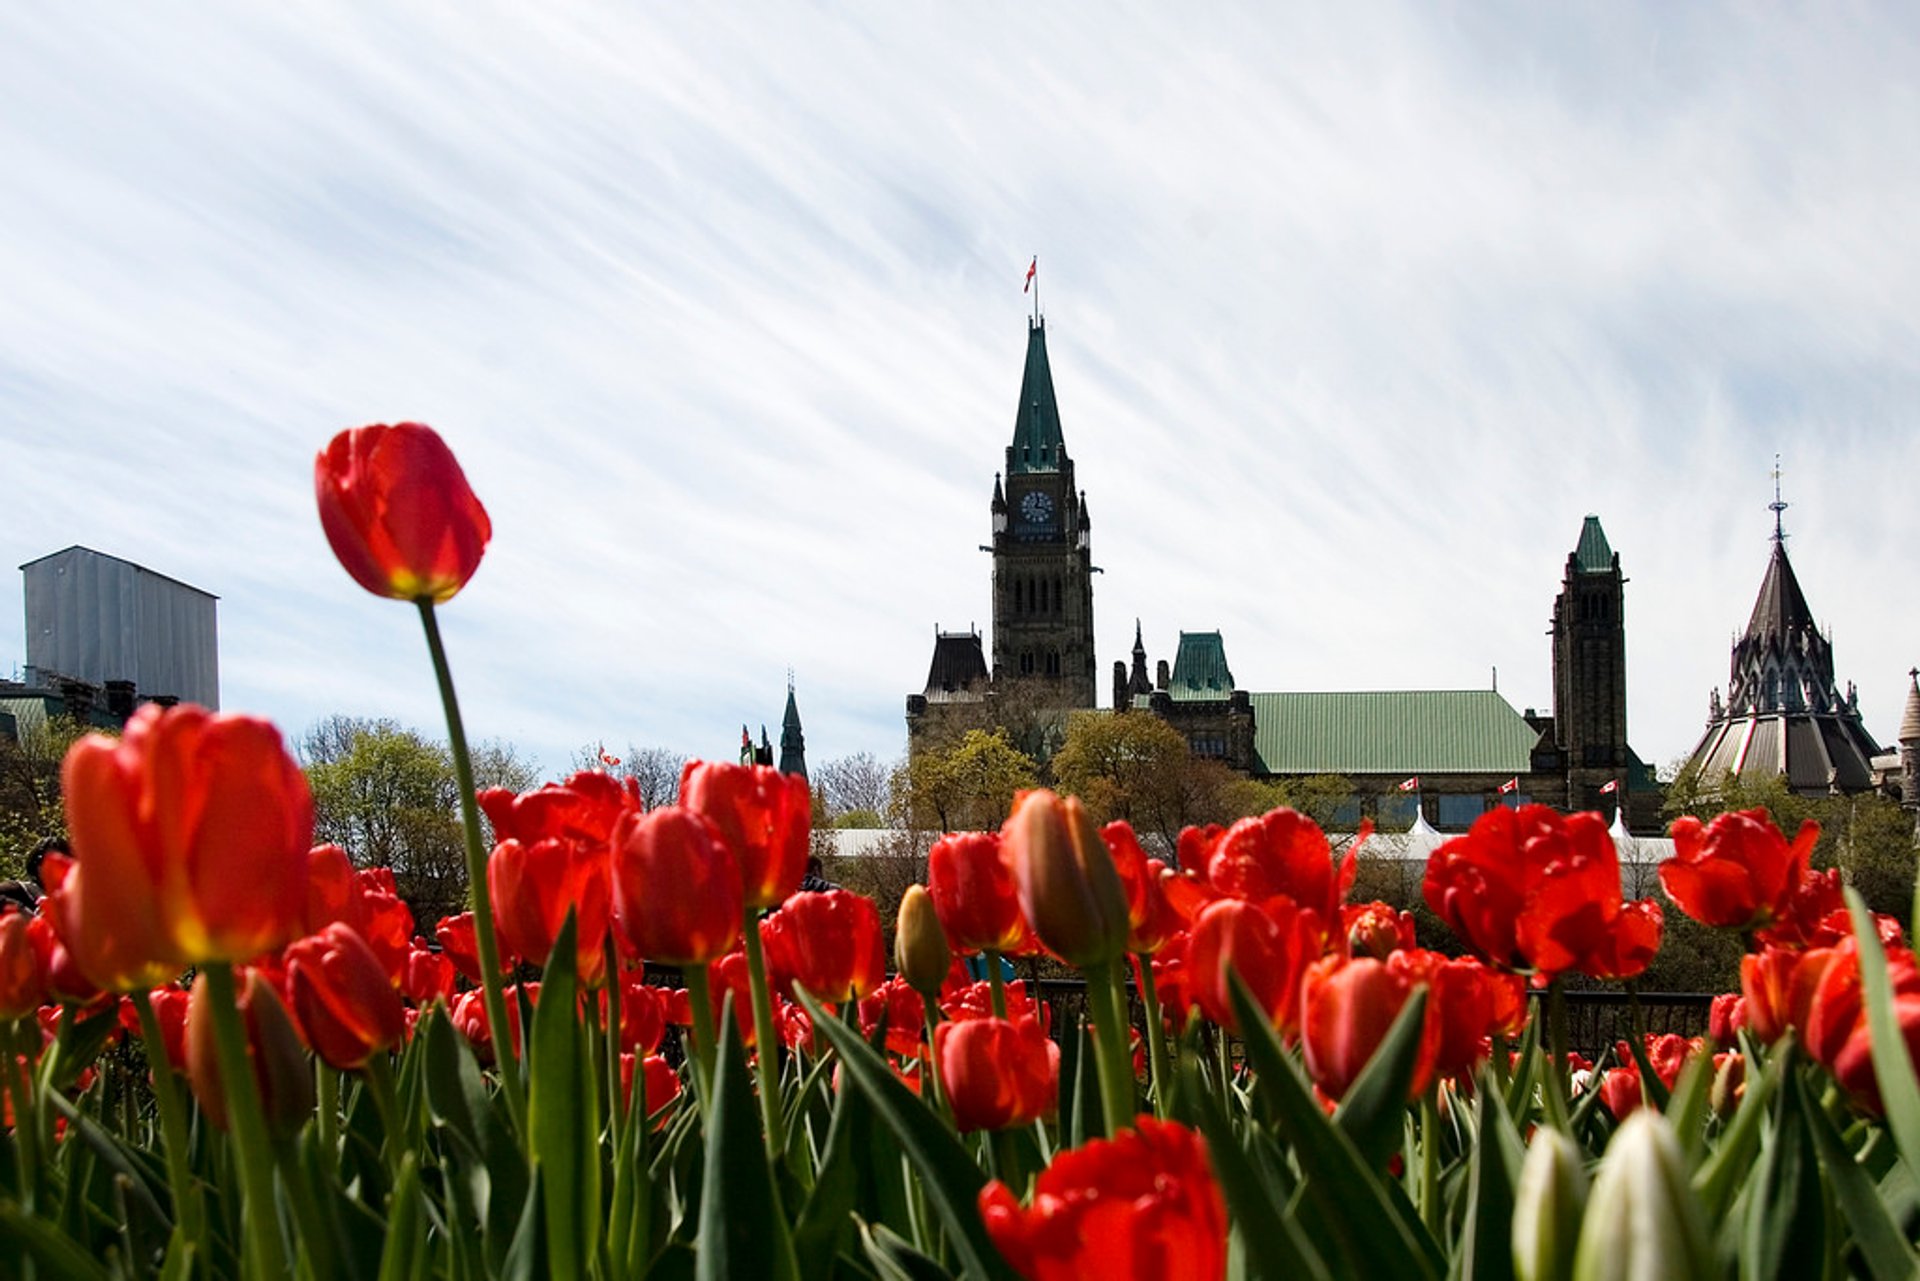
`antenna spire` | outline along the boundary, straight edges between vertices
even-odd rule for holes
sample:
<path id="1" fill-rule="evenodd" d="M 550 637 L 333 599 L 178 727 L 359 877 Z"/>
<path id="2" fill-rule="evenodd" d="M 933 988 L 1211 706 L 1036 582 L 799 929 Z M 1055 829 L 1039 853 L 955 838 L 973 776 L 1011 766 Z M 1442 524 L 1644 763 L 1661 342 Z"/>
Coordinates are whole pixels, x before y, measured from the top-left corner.
<path id="1" fill-rule="evenodd" d="M 1783 543 L 1785 538 L 1782 516 L 1789 505 L 1781 498 L 1781 479 L 1780 456 L 1776 453 L 1772 475 L 1774 486 L 1774 500 L 1768 507 L 1775 514 L 1776 527 L 1774 537 L 1776 543 Z"/>

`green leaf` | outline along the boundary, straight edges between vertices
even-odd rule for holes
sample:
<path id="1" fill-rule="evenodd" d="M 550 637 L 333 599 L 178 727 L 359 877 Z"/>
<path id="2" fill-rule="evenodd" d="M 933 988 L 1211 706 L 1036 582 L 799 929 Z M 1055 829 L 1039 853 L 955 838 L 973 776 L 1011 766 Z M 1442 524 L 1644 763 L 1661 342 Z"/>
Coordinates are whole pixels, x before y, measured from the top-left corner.
<path id="1" fill-rule="evenodd" d="M 43 1101 L 62 1116 L 82 1140 L 125 1186 L 125 1194 L 140 1205 L 143 1210 L 170 1231 L 173 1224 L 172 1217 L 161 1207 L 145 1171 L 135 1164 L 134 1156 L 118 1138 L 110 1134 L 58 1091 L 44 1094 Z"/>
<path id="2" fill-rule="evenodd" d="M 403 1281 L 423 1275 L 428 1242 L 426 1233 L 427 1221 L 420 1181 L 419 1152 L 410 1151 L 405 1156 L 390 1206 L 387 1239 L 378 1274 L 379 1281 Z"/>
<path id="3" fill-rule="evenodd" d="M 831 1259 L 840 1247 L 855 1208 L 859 1185 L 859 1166 L 874 1159 L 872 1153 L 856 1146 L 853 1136 L 861 1127 L 862 1113 L 871 1113 L 862 1090 L 844 1088 L 838 1093 L 812 1192 L 805 1203 L 794 1229 L 794 1252 L 801 1277 L 827 1276 Z"/>
<path id="4" fill-rule="evenodd" d="M 898 1141 L 920 1176 L 922 1189 L 945 1225 L 949 1240 L 967 1271 L 984 1278 L 1011 1278 L 1013 1274 L 987 1236 L 977 1208 L 978 1195 L 987 1180 L 956 1137 L 892 1073 L 883 1060 L 855 1033 L 820 1013 L 818 1004 L 801 992 L 801 1000 L 812 1017 L 816 1031 L 827 1036 L 841 1056 L 845 1077 L 863 1092 Z"/>
<path id="5" fill-rule="evenodd" d="M 1296 1277 L 1330 1279 L 1327 1267 L 1294 1222 L 1283 1211 L 1285 1192 L 1270 1185 L 1239 1143 L 1217 1093 L 1207 1088 L 1200 1066 L 1191 1054 L 1181 1055 L 1180 1070 L 1184 1078 L 1182 1099 L 1188 1100 L 1207 1143 L 1208 1153 L 1245 1249 L 1251 1275 L 1271 1281 L 1285 1281 Z"/>
<path id="6" fill-rule="evenodd" d="M 542 1212 L 544 1171 L 535 1165 L 529 1179 L 527 1192 L 517 1226 L 512 1235 L 500 1268 L 500 1281 L 533 1281 L 544 1276 L 543 1266 L 548 1255 L 546 1215 Z"/>
<path id="7" fill-rule="evenodd" d="M 952 1274 L 932 1259 L 918 1251 L 884 1225 L 871 1225 L 861 1222 L 859 1226 L 863 1250 L 882 1281 L 951 1281 Z"/>
<path id="8" fill-rule="evenodd" d="M 1535 1014 L 1528 1021 L 1517 1049 L 1517 1068 L 1508 1084 L 1506 1092 L 1507 1111 L 1512 1117 L 1523 1118 L 1528 1117 L 1533 1108 L 1535 1087 L 1539 1082 L 1539 1073 L 1543 1060 L 1540 1042 L 1542 1026 L 1545 1020 L 1541 1002 L 1535 1002 Z"/>
<path id="9" fill-rule="evenodd" d="M 718 1057 L 713 1105 L 706 1135 L 704 1179 L 701 1194 L 696 1271 L 698 1281 L 757 1281 L 764 1278 L 794 1279 L 798 1276 L 784 1213 L 777 1196 L 730 994 L 719 1022 L 724 1030 Z M 836 1021 L 821 1016 L 812 1006 L 816 1029 L 838 1027 Z"/>
<path id="10" fill-rule="evenodd" d="M 1905 1163 L 1920 1172 L 1920 1084 L 1893 1006 L 1886 959 L 1872 917 L 1858 891 L 1848 887 L 1845 894 L 1859 950 L 1858 962 L 1863 984 L 1862 998 L 1869 1025 L 1873 1064 L 1889 1130 Z"/>
<path id="11" fill-rule="evenodd" d="M 47 1276 L 65 1278 L 75 1281 L 108 1281 L 110 1274 L 81 1245 L 59 1229 L 52 1220 L 25 1213 L 21 1206 L 9 1200 L 0 1200 L 0 1242 L 10 1243 L 39 1264 Z"/>
<path id="12" fill-rule="evenodd" d="M 1513 1155 L 1520 1141 L 1500 1095 L 1487 1080 L 1474 1096 L 1474 1126 L 1477 1136 L 1469 1154 L 1468 1189 L 1464 1231 L 1459 1248 L 1459 1276 L 1477 1281 L 1509 1281 L 1515 1275 L 1512 1237 L 1515 1185 L 1519 1166 Z"/>
<path id="13" fill-rule="evenodd" d="M 1752 1072 L 1753 1057 L 1749 1057 L 1749 1084 L 1745 1095 L 1714 1150 L 1692 1176 L 1692 1188 L 1698 1194 L 1708 1222 L 1717 1223 L 1723 1220 L 1753 1162 L 1773 1092 L 1778 1088 L 1784 1062 L 1788 1056 L 1784 1046 L 1766 1056 L 1765 1066 L 1756 1079 Z"/>
<path id="14" fill-rule="evenodd" d="M 578 1010 L 574 918 L 570 910 L 545 969 L 540 999 L 533 1015 L 529 1072 L 529 1150 L 534 1168 L 543 1176 L 550 1276 L 563 1279 L 584 1277 L 598 1249 L 603 1219 L 600 1191 L 598 1095 Z M 493 1033 L 505 1046 L 507 1030 L 497 1029 Z"/>
<path id="15" fill-rule="evenodd" d="M 1690 1168 L 1697 1169 L 1705 1153 L 1706 1143 L 1705 1132 L 1709 1110 L 1709 1090 L 1715 1070 L 1712 1052 L 1704 1049 L 1690 1058 L 1677 1081 L 1665 1110 L 1687 1158 Z"/>
<path id="16" fill-rule="evenodd" d="M 1817 1106 L 1805 1107 L 1806 1124 L 1820 1153 L 1822 1166 L 1862 1257 L 1875 1281 L 1910 1281 L 1920 1269 L 1920 1254 L 1913 1249 L 1869 1176 L 1840 1137 L 1826 1113 Z"/>
<path id="17" fill-rule="evenodd" d="M 1762 1279 L 1818 1276 L 1824 1263 L 1824 1199 L 1812 1139 L 1807 1129 L 1798 1072 L 1788 1068 L 1758 1165 L 1747 1183 L 1739 1256 L 1741 1277 Z"/>
<path id="18" fill-rule="evenodd" d="M 1429 990 L 1423 984 L 1414 991 L 1332 1117 L 1372 1169 L 1384 1170 L 1390 1157 L 1399 1150 L 1405 1129 L 1407 1101 L 1421 1046 Z"/>
<path id="19" fill-rule="evenodd" d="M 1343 1255 L 1339 1261 L 1329 1260 L 1343 1275 L 1437 1278 L 1440 1270 L 1433 1265 L 1437 1249 L 1417 1220 L 1410 1220 L 1392 1200 L 1349 1137 L 1325 1115 L 1268 1022 L 1264 1011 L 1236 974 L 1231 995 L 1248 1056 L 1259 1073 L 1258 1089 L 1275 1107 L 1301 1167 L 1303 1189 Z"/>

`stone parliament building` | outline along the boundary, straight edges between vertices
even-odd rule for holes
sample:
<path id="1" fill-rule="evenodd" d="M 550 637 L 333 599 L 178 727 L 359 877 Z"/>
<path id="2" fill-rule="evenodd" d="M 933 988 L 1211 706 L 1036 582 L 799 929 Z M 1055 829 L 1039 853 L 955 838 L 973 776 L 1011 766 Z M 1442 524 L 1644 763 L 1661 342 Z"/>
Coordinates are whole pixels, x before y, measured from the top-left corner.
<path id="1" fill-rule="evenodd" d="M 1130 660 L 1112 664 L 1112 709 L 1149 711 L 1181 731 L 1193 751 L 1257 779 L 1339 774 L 1351 784 L 1358 806 L 1390 832 L 1414 823 L 1458 831 L 1495 804 L 1534 801 L 1565 810 L 1599 809 L 1635 833 L 1660 831 L 1662 795 L 1653 770 L 1629 746 L 1624 575 L 1598 518 L 1588 515 L 1577 535 L 1551 615 L 1552 707 L 1548 713 L 1514 708 L 1496 689 L 1255 693 L 1235 681 L 1219 631 L 1180 632 L 1174 659 L 1150 666 L 1139 623 Z M 991 502 L 992 634 L 937 632 L 925 688 L 905 700 L 910 754 L 971 728 L 1009 727 L 1023 750 L 1044 759 L 1058 748 L 1068 714 L 1097 707 L 1089 515 L 1062 432 L 1041 316 L 1033 316 L 1014 430 Z M 1693 757 L 1703 768 L 1782 773 L 1797 790 L 1822 793 L 1883 788 L 1920 808 L 1920 678 L 1910 695 L 1898 753 L 1881 751 L 1862 726 L 1857 699 L 1836 690 L 1831 656 L 1786 560 L 1777 496 L 1774 550 L 1748 632 L 1736 645 L 1727 703 L 1714 694 L 1708 731 Z"/>

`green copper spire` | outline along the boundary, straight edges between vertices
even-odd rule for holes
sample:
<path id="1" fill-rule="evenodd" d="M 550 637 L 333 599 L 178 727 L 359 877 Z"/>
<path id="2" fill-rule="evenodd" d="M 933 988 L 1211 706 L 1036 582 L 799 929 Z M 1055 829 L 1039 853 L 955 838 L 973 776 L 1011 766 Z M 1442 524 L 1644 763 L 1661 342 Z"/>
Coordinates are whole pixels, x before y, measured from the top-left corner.
<path id="1" fill-rule="evenodd" d="M 1007 450 L 1007 474 L 1053 473 L 1060 470 L 1064 461 L 1064 447 L 1053 383 L 1045 343 L 1043 319 L 1030 322 L 1028 351 L 1012 443 Z"/>
<path id="2" fill-rule="evenodd" d="M 1606 573 L 1613 569 L 1614 555 L 1597 516 L 1588 514 L 1585 519 L 1574 555 L 1577 568 L 1584 573 Z"/>

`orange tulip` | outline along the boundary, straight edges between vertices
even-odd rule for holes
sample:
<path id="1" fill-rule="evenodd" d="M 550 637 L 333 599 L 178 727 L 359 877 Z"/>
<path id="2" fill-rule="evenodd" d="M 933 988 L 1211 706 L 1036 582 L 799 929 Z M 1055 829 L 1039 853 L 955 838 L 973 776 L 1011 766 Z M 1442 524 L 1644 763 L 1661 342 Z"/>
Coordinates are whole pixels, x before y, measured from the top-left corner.
<path id="1" fill-rule="evenodd" d="M 51 856 L 43 868 L 58 933 L 83 973 L 102 987 L 122 992 L 159 984 L 188 966 L 213 961 L 242 961 L 279 948 L 300 933 L 307 907 L 312 803 L 306 779 L 269 722 L 183 705 L 164 710 L 150 703 L 134 714 L 120 740 L 90 734 L 70 748 L 62 770 L 73 852 L 71 862 Z"/>
<path id="2" fill-rule="evenodd" d="M 46 1001 L 48 994 L 48 954 L 51 941 L 36 938 L 32 925 L 36 918 L 10 908 L 0 911 L 0 1023 L 20 1018 L 33 1012 Z"/>
<path id="3" fill-rule="evenodd" d="M 1110 963 L 1124 954 L 1131 929 L 1126 893 L 1105 840 L 1076 797 L 1063 797 L 1039 788 L 1021 793 L 1002 829 L 1002 840 L 1014 877 L 1022 912 L 1042 944 L 1068 963 L 1084 970 Z"/>
<path id="4" fill-rule="evenodd" d="M 444 602 L 457 594 L 476 570 L 491 534 L 490 522 L 451 451 L 431 428 L 417 423 L 369 426 L 340 432 L 315 459 L 315 488 L 322 527 L 337 558 L 354 580 L 374 594 L 402 600 Z"/>

